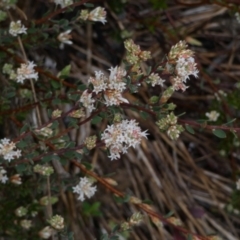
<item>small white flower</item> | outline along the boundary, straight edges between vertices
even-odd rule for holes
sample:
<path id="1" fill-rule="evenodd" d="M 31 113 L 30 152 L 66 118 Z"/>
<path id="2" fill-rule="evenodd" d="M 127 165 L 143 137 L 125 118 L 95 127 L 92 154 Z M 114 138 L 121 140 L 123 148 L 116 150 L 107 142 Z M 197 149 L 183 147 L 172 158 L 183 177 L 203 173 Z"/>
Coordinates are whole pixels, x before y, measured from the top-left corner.
<path id="1" fill-rule="evenodd" d="M 22 83 L 23 83 L 25 79 L 33 79 L 37 80 L 38 78 L 38 74 L 39 73 L 35 72 L 34 67 L 37 65 L 32 62 L 30 62 L 29 60 L 27 64 L 21 64 L 21 67 L 17 69 L 17 82 Z"/>
<path id="2" fill-rule="evenodd" d="M 147 138 L 147 134 L 146 131 L 142 132 L 140 127 L 139 127 L 137 122 L 134 120 L 123 120 L 122 122 L 115 124 L 107 126 L 101 137 L 101 140 L 104 140 L 107 148 L 108 146 L 110 153 L 109 159 L 114 160 L 120 158 L 120 153 L 127 153 L 127 149 L 130 147 L 134 147 L 134 148 L 140 144 L 142 137 L 143 137 Z"/>
<path id="3" fill-rule="evenodd" d="M 20 223 L 20 224 L 22 227 L 23 228 L 27 230 L 31 228 L 32 226 L 32 222 L 33 221 L 29 220 L 23 219 L 25 220 L 21 220 Z"/>
<path id="4" fill-rule="evenodd" d="M 61 5 L 61 8 L 67 7 L 68 6 L 74 3 L 73 2 L 72 0 L 54 0 L 54 3 L 57 5 Z"/>
<path id="5" fill-rule="evenodd" d="M 28 29 L 23 25 L 22 25 L 20 20 L 19 20 L 16 22 L 12 21 L 10 24 L 9 32 L 12 36 L 16 36 L 20 34 L 27 34 L 26 30 Z"/>
<path id="6" fill-rule="evenodd" d="M 81 178 L 80 177 L 80 182 L 74 187 L 73 188 L 73 192 L 79 194 L 78 198 L 80 201 L 84 201 L 85 199 L 85 195 L 88 198 L 90 198 L 95 194 L 96 190 L 96 186 L 92 186 L 93 183 L 92 182 L 89 178 L 85 177 Z"/>
<path id="7" fill-rule="evenodd" d="M 70 45 L 74 43 L 70 40 L 71 38 L 70 32 L 73 30 L 68 30 L 64 32 L 59 34 L 57 38 L 61 43 L 60 48 L 61 49 L 65 48 L 64 47 L 64 44 L 66 44 Z"/>
<path id="8" fill-rule="evenodd" d="M 90 83 L 92 83 L 94 88 L 93 91 L 94 92 L 97 94 L 102 91 L 105 91 L 107 87 L 107 79 L 103 73 L 104 72 L 99 71 L 95 71 L 95 79 L 94 77 L 90 77 L 88 81 Z"/>
<path id="9" fill-rule="evenodd" d="M 83 10 L 81 11 L 79 19 L 86 20 L 95 21 L 99 21 L 103 23 L 104 24 L 107 22 L 106 17 L 106 13 L 105 9 L 101 7 L 98 7 L 94 9 L 89 13 L 88 10 Z"/>
<path id="10" fill-rule="evenodd" d="M 48 239 L 53 233 L 54 232 L 52 228 L 49 226 L 46 227 L 42 229 L 42 230 L 38 232 L 38 234 L 40 237 L 40 238 L 44 239 Z"/>
<path id="11" fill-rule="evenodd" d="M 208 117 L 209 121 L 213 121 L 213 122 L 217 121 L 217 120 L 220 115 L 217 111 L 213 110 L 214 111 L 208 112 L 204 115 L 206 115 Z"/>
<path id="12" fill-rule="evenodd" d="M 95 108 L 94 105 L 95 101 L 92 97 L 92 93 L 88 93 L 88 90 L 85 90 L 82 94 L 80 98 L 80 102 L 84 104 L 82 105 L 90 111 L 88 112 L 92 112 Z"/>
<path id="13" fill-rule="evenodd" d="M 149 77 L 149 83 L 154 87 L 155 85 L 159 85 L 163 87 L 163 83 L 166 81 L 162 79 L 159 75 L 155 73 L 151 73 Z"/>
<path id="14" fill-rule="evenodd" d="M 121 92 L 120 92 L 116 90 L 109 90 L 111 89 L 104 91 L 104 97 L 106 106 L 120 105 L 122 103 L 129 103 L 127 99 L 123 98 Z"/>
<path id="15" fill-rule="evenodd" d="M 6 170 L 1 167 L 0 168 L 0 182 L 4 184 L 7 182 L 8 178 L 6 175 L 7 171 L 6 173 Z"/>
<path id="16" fill-rule="evenodd" d="M 4 159 L 9 161 L 9 162 L 15 158 L 15 157 L 18 158 L 21 156 L 21 150 L 14 150 L 16 147 L 15 143 L 11 142 L 10 143 L 10 139 L 5 138 L 0 140 L 0 155 L 2 155 Z"/>

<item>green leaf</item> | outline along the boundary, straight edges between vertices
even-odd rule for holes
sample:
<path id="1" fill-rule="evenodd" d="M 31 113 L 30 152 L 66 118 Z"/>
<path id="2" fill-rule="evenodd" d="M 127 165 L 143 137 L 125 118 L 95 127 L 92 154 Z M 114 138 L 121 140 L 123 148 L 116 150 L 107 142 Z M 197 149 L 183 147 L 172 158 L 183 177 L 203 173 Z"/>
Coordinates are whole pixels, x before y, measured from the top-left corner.
<path id="1" fill-rule="evenodd" d="M 212 131 L 214 135 L 218 137 L 219 138 L 226 138 L 226 134 L 223 130 L 219 129 L 213 129 Z"/>
<path id="2" fill-rule="evenodd" d="M 148 117 L 149 119 L 149 114 L 146 112 L 141 111 L 140 114 L 140 115 L 145 121 Z"/>
<path id="3" fill-rule="evenodd" d="M 121 228 L 121 225 L 118 224 L 114 226 L 112 230 L 113 234 L 114 233 L 118 232 Z"/>
<path id="4" fill-rule="evenodd" d="M 193 239 L 192 235 L 188 234 L 187 236 L 187 240 L 193 240 Z"/>
<path id="5" fill-rule="evenodd" d="M 54 100 L 53 98 L 52 104 L 55 105 L 61 104 L 61 100 L 59 98 L 55 98 Z"/>
<path id="6" fill-rule="evenodd" d="M 101 216 L 101 213 L 99 209 L 100 207 L 101 202 L 100 204 L 100 202 L 96 202 L 92 204 L 90 204 L 87 202 L 83 202 L 82 207 L 83 211 L 83 215 L 84 214 L 87 216 Z"/>
<path id="7" fill-rule="evenodd" d="M 84 3 L 83 5 L 89 8 L 93 8 L 94 6 L 94 4 L 90 3 Z"/>
<path id="8" fill-rule="evenodd" d="M 192 134 L 195 134 L 195 132 L 193 128 L 187 124 L 185 124 L 185 127 L 188 132 Z"/>
<path id="9" fill-rule="evenodd" d="M 223 125 L 229 125 L 235 121 L 236 121 L 236 118 L 233 119 Z"/>
<path id="10" fill-rule="evenodd" d="M 59 82 L 55 81 L 52 81 L 50 82 L 53 88 L 56 89 L 60 89 L 61 85 Z"/>
<path id="11" fill-rule="evenodd" d="M 11 98 L 15 97 L 16 93 L 17 92 L 10 92 L 6 94 L 6 98 Z"/>
<path id="12" fill-rule="evenodd" d="M 25 141 L 21 140 L 21 141 L 17 143 L 17 147 L 21 149 L 23 149 L 28 146 L 28 143 Z"/>
<path id="13" fill-rule="evenodd" d="M 17 166 L 16 164 L 16 169 L 19 174 L 23 173 L 27 168 L 27 164 L 18 164 Z"/>
<path id="14" fill-rule="evenodd" d="M 60 77 L 68 77 L 70 73 L 71 67 L 71 65 L 68 65 L 64 67 L 57 76 Z"/>
<path id="15" fill-rule="evenodd" d="M 109 240 L 119 240 L 119 236 L 111 236 Z"/>
<path id="16" fill-rule="evenodd" d="M 151 66 L 147 68 L 147 75 L 150 75 L 151 71 L 152 71 L 152 67 Z"/>
<path id="17" fill-rule="evenodd" d="M 42 158 L 42 162 L 45 163 L 46 163 L 50 162 L 53 158 L 53 156 L 51 155 L 49 156 L 45 156 Z"/>
<path id="18" fill-rule="evenodd" d="M 163 216 L 166 218 L 167 218 L 171 217 L 174 213 L 174 211 L 170 211 L 167 215 Z"/>
<path id="19" fill-rule="evenodd" d="M 25 132 L 26 132 L 29 127 L 28 124 L 25 124 L 20 130 L 20 134 L 24 133 Z"/>
<path id="20" fill-rule="evenodd" d="M 91 120 L 92 125 L 93 124 L 97 124 L 101 122 L 102 121 L 102 117 L 97 116 L 95 117 Z"/>
<path id="21" fill-rule="evenodd" d="M 87 89 L 87 86 L 84 84 L 80 84 L 82 85 L 78 85 L 77 89 L 78 87 L 78 89 L 83 91 Z"/>

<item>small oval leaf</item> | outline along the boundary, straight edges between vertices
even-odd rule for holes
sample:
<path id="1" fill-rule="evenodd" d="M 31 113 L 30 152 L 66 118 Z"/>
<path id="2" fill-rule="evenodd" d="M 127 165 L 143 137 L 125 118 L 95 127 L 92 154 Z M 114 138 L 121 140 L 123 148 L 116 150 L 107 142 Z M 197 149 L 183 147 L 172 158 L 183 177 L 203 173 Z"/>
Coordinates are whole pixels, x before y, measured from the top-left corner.
<path id="1" fill-rule="evenodd" d="M 212 131 L 214 135 L 218 137 L 219 138 L 226 138 L 226 134 L 223 130 L 219 129 L 213 129 Z"/>
<path id="2" fill-rule="evenodd" d="M 187 124 L 185 124 L 185 127 L 188 132 L 192 134 L 195 134 L 195 132 L 193 128 Z"/>

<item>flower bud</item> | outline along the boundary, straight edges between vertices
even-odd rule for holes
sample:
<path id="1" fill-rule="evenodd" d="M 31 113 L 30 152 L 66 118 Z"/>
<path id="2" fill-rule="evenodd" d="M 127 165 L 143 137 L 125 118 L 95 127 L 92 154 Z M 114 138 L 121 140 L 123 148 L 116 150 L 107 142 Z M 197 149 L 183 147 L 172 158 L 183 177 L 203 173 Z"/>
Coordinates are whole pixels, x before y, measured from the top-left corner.
<path id="1" fill-rule="evenodd" d="M 22 184 L 22 180 L 19 174 L 16 174 L 10 177 L 10 182 L 17 185 L 21 185 Z"/>
<path id="2" fill-rule="evenodd" d="M 48 196 L 46 196 L 42 197 L 39 201 L 39 204 L 43 206 L 46 206 L 50 204 L 56 204 L 54 203 L 58 202 L 58 198 L 56 197 L 50 197 L 50 200 Z"/>
<path id="3" fill-rule="evenodd" d="M 26 215 L 27 213 L 27 208 L 26 208 L 22 206 L 18 208 L 15 210 L 15 212 L 16 216 L 21 217 Z"/>
<path id="4" fill-rule="evenodd" d="M 43 239 L 47 239 L 51 236 L 52 236 L 54 230 L 49 226 L 46 227 L 42 229 L 42 230 L 38 232 L 39 237 Z"/>
<path id="5" fill-rule="evenodd" d="M 60 216 L 60 215 L 56 215 L 52 217 L 49 221 L 50 225 L 57 230 L 62 230 L 64 227 L 64 221 L 63 217 Z"/>
<path id="6" fill-rule="evenodd" d="M 33 221 L 29 220 L 23 219 L 25 220 L 21 220 L 20 223 L 21 227 L 27 230 L 31 228 L 32 226 L 32 222 Z"/>

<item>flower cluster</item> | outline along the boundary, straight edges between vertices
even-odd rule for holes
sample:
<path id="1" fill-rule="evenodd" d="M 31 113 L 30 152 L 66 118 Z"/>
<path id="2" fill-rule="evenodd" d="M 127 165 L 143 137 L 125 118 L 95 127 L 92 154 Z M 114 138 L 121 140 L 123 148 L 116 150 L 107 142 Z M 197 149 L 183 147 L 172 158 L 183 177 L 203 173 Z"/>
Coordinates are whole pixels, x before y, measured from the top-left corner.
<path id="1" fill-rule="evenodd" d="M 85 117 L 85 113 L 83 108 L 80 108 L 80 109 L 72 111 L 73 112 L 70 112 L 68 116 L 72 117 L 73 118 L 81 118 Z"/>
<path id="2" fill-rule="evenodd" d="M 213 121 L 213 122 L 217 121 L 217 120 L 220 115 L 217 111 L 213 110 L 214 111 L 208 112 L 204 115 L 206 115 L 208 117 L 209 121 Z"/>
<path id="3" fill-rule="evenodd" d="M 54 0 L 54 3 L 57 5 L 61 5 L 61 8 L 67 7 L 68 6 L 72 4 L 73 4 L 73 0 Z"/>
<path id="4" fill-rule="evenodd" d="M 54 171 L 54 169 L 50 166 L 44 165 L 46 166 L 42 165 L 40 165 L 38 164 L 34 166 L 34 172 L 38 173 L 44 176 L 50 176 Z"/>
<path id="5" fill-rule="evenodd" d="M 20 20 L 19 20 L 16 22 L 12 21 L 10 24 L 9 32 L 11 35 L 16 37 L 18 35 L 23 34 L 27 34 L 26 30 L 28 29 L 23 25 L 22 25 Z"/>
<path id="6" fill-rule="evenodd" d="M 159 75 L 155 73 L 151 73 L 149 77 L 148 76 L 148 80 L 147 82 L 151 84 L 153 88 L 155 85 L 159 85 L 163 87 L 163 83 L 166 81 L 162 79 Z"/>
<path id="7" fill-rule="evenodd" d="M 4 184 L 7 182 L 8 178 L 6 175 L 7 171 L 6 173 L 6 170 L 1 167 L 0 168 L 0 182 Z"/>
<path id="8" fill-rule="evenodd" d="M 21 217 L 25 216 L 26 215 L 28 211 L 27 208 L 26 208 L 22 206 L 21 206 L 19 207 L 15 210 L 15 212 L 16 216 Z"/>
<path id="9" fill-rule="evenodd" d="M 20 221 L 20 223 L 21 227 L 27 230 L 31 228 L 32 226 L 32 221 L 30 220 L 24 219 Z"/>
<path id="10" fill-rule="evenodd" d="M 167 131 L 168 136 L 172 139 L 174 140 L 178 138 L 181 132 L 185 131 L 184 130 L 182 126 L 177 124 L 177 117 L 171 111 L 171 113 L 166 116 L 166 117 L 161 119 L 157 122 L 156 123 L 160 130 L 165 131 Z"/>
<path id="11" fill-rule="evenodd" d="M 86 90 L 83 93 L 80 99 L 80 102 L 82 102 L 84 107 L 85 107 L 91 112 L 95 109 L 94 102 L 95 104 L 95 100 L 93 97 L 93 93 L 97 94 L 101 92 L 103 93 L 104 101 L 105 105 L 107 106 L 118 105 L 123 102 L 128 103 L 128 100 L 122 97 L 122 93 L 126 88 L 126 84 L 123 80 L 123 79 L 126 75 L 126 71 L 119 67 L 114 67 L 116 68 L 111 67 L 110 69 L 110 73 L 109 77 L 107 77 L 100 71 L 96 71 L 95 73 L 95 77 L 90 77 L 88 81 L 88 83 L 93 85 L 93 90 L 91 93 Z"/>
<path id="12" fill-rule="evenodd" d="M 10 143 L 10 139 L 5 138 L 0 140 L 0 155 L 2 155 L 4 159 L 4 160 L 8 160 L 9 162 L 15 158 L 15 157 L 18 158 L 21 156 L 21 150 L 14 150 L 16 147 L 15 143 L 11 142 Z"/>
<path id="13" fill-rule="evenodd" d="M 84 142 L 86 146 L 87 149 L 90 150 L 94 148 L 95 148 L 96 144 L 97 136 L 93 135 L 95 136 L 90 136 L 86 138 Z"/>
<path id="14" fill-rule="evenodd" d="M 54 216 L 49 220 L 49 224 L 55 229 L 58 230 L 62 230 L 64 227 L 64 221 L 63 217 L 60 216 L 60 215 L 56 215 Z"/>
<path id="15" fill-rule="evenodd" d="M 23 83 L 25 79 L 33 79 L 37 80 L 38 78 L 38 74 L 39 73 L 35 72 L 34 68 L 36 65 L 32 62 L 28 61 L 28 63 L 21 64 L 21 67 L 17 69 L 17 76 L 16 78 L 17 82 L 22 83 Z"/>
<path id="16" fill-rule="evenodd" d="M 196 78 L 198 75 L 198 70 L 197 70 L 195 61 L 193 57 L 194 52 L 188 49 L 187 50 L 187 45 L 185 41 L 180 41 L 180 42 L 173 46 L 170 51 L 168 55 L 168 62 L 165 69 L 168 72 L 174 75 L 174 76 L 170 78 L 170 80 L 173 86 L 175 91 L 180 90 L 185 91 L 187 87 L 185 84 L 187 80 L 188 80 L 190 75 L 194 75 Z"/>
<path id="17" fill-rule="evenodd" d="M 136 148 L 135 147 L 140 144 L 142 137 L 143 137 L 147 138 L 147 134 L 145 130 L 142 132 L 140 127 L 139 127 L 137 122 L 134 120 L 123 120 L 122 122 L 113 124 L 114 125 L 108 125 L 101 137 L 101 138 L 105 143 L 107 148 L 108 146 L 110 153 L 109 159 L 114 160 L 120 158 L 120 153 L 127 153 L 128 148 L 132 147 Z"/>
<path id="18" fill-rule="evenodd" d="M 80 178 L 80 182 L 74 187 L 73 188 L 73 192 L 79 194 L 78 198 L 80 201 L 84 201 L 85 199 L 85 195 L 87 198 L 91 198 L 95 193 L 97 189 L 96 190 L 96 186 L 92 186 L 93 182 L 88 178 L 86 177 L 82 177 L 84 178 Z"/>
<path id="19" fill-rule="evenodd" d="M 101 7 L 98 7 L 94 9 L 90 12 L 87 10 L 83 10 L 81 11 L 79 19 L 85 20 L 96 21 L 102 22 L 104 24 L 107 22 L 106 17 L 106 13 L 105 9 Z"/>
<path id="20" fill-rule="evenodd" d="M 149 51 L 143 51 L 141 50 L 139 45 L 136 45 L 131 39 L 126 41 L 125 42 L 124 44 L 127 51 L 127 54 L 126 59 L 130 64 L 135 65 L 140 63 L 138 62 L 145 61 L 151 58 L 151 55 Z"/>

